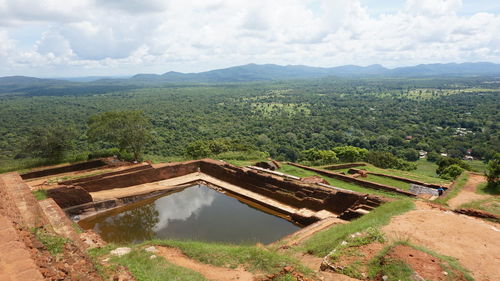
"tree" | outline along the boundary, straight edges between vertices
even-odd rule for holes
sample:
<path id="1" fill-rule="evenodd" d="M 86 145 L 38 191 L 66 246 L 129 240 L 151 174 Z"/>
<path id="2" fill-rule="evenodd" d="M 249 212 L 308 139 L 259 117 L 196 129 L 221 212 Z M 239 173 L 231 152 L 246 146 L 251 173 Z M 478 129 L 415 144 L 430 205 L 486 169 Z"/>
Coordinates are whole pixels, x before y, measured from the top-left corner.
<path id="1" fill-rule="evenodd" d="M 337 157 L 343 162 L 351 162 L 360 161 L 364 160 L 368 153 L 368 150 L 366 149 L 361 148 L 352 146 L 341 146 L 333 148 L 333 150 L 336 154 Z"/>
<path id="2" fill-rule="evenodd" d="M 39 157 L 54 160 L 61 160 L 66 152 L 72 150 L 74 146 L 74 139 L 77 137 L 74 129 L 70 127 L 54 126 L 55 127 L 38 128 L 34 129 L 32 134 L 29 138 L 26 147 L 27 152 L 34 157 Z"/>
<path id="3" fill-rule="evenodd" d="M 500 188 L 500 153 L 496 153 L 493 158 L 488 162 L 485 174 L 486 178 L 487 176 L 488 183 L 488 187 L 496 191 Z"/>
<path id="4" fill-rule="evenodd" d="M 336 163 L 338 160 L 336 153 L 331 150 L 319 150 L 315 148 L 313 148 L 301 152 L 301 158 L 306 161 L 310 162 L 312 164 L 324 165 L 329 164 Z"/>
<path id="5" fill-rule="evenodd" d="M 115 112 L 106 112 L 92 116 L 89 120 L 89 129 L 88 134 L 90 142 L 107 142 L 119 148 L 120 152 L 125 151 L 132 153 L 135 160 L 139 160 L 142 155 L 145 145 L 152 139 L 151 128 L 151 124 L 149 120 L 142 111 L 117 111 Z"/>
<path id="6" fill-rule="evenodd" d="M 457 165 L 463 169 L 467 170 L 471 170 L 468 164 L 461 160 L 456 158 L 446 157 L 441 157 L 437 162 L 438 167 L 436 170 L 436 174 L 440 175 L 440 176 L 445 173 L 446 172 L 444 172 L 446 168 L 452 165 Z"/>
<path id="7" fill-rule="evenodd" d="M 452 164 L 444 169 L 442 173 L 441 172 L 440 177 L 447 179 L 453 180 L 461 174 L 465 170 L 457 164 Z"/>
<path id="8" fill-rule="evenodd" d="M 186 148 L 186 154 L 192 158 L 201 158 L 206 157 L 212 154 L 209 144 L 207 141 L 198 140 L 188 144 Z"/>

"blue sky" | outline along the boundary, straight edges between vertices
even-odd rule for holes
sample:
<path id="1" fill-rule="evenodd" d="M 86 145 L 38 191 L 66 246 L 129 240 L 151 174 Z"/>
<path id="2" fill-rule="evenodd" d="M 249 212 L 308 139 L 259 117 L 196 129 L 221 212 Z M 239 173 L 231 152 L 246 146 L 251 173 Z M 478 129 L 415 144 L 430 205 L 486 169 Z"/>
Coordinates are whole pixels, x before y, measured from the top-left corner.
<path id="1" fill-rule="evenodd" d="M 15 75 L 27 75 L 41 77 L 66 77 L 100 75 L 111 76 L 141 73 L 163 73 L 169 71 L 196 72 L 249 63 L 298 64 L 329 67 L 347 64 L 368 65 L 377 63 L 389 67 L 431 63 L 488 61 L 500 63 L 500 1 L 494 0 L 255 0 L 73 0 L 0 0 L 0 76 Z"/>

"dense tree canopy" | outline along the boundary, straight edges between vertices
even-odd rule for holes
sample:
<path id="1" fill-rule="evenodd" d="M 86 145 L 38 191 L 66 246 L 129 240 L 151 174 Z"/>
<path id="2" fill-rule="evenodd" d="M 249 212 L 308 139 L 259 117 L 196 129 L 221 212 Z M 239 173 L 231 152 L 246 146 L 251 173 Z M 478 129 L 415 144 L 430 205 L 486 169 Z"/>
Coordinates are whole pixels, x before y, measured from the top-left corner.
<path id="1" fill-rule="evenodd" d="M 122 151 L 128 151 L 132 153 L 135 160 L 138 160 L 141 156 L 145 146 L 152 139 L 150 122 L 142 111 L 112 111 L 91 116 L 88 123 L 89 124 L 88 137 L 91 142 L 98 142 L 98 141 L 111 144 L 118 147 Z"/>
<path id="2" fill-rule="evenodd" d="M 498 126 L 499 118 L 500 91 L 497 84 L 491 82 L 491 77 L 478 78 L 388 79 L 330 79 L 299 81 L 211 84 L 160 85 L 154 88 L 131 89 L 115 88 L 98 92 L 89 90 L 87 95 L 84 87 L 59 89 L 53 92 L 45 91 L 38 94 L 0 94 L 0 121 L 0 160 L 23 156 L 21 144 L 27 140 L 32 129 L 50 124 L 76 128 L 75 150 L 83 152 L 111 146 L 134 148 L 124 140 L 118 141 L 115 133 L 111 134 L 106 130 L 92 129 L 89 138 L 97 130 L 102 132 L 106 137 L 97 142 L 90 142 L 86 133 L 91 125 L 87 122 L 92 115 L 113 111 L 143 110 L 145 117 L 151 121 L 152 142 L 141 142 L 139 149 L 145 153 L 165 156 L 200 155 L 207 153 L 187 153 L 187 148 L 192 142 L 200 141 L 209 146 L 210 153 L 223 151 L 228 147 L 218 142 L 208 143 L 222 138 L 234 143 L 251 144 L 256 150 L 269 153 L 274 158 L 286 160 L 296 160 L 300 158 L 300 152 L 308 149 L 327 150 L 341 146 L 352 146 L 375 151 L 386 152 L 406 160 L 416 160 L 416 151 L 423 150 L 434 156 L 444 153 L 461 158 L 469 153 L 476 158 L 488 160 L 500 149 Z M 134 134 L 143 131 L 141 125 L 138 130 L 131 128 L 124 130 L 118 128 L 118 133 L 134 139 Z M 342 158 L 341 154 L 335 151 L 337 158 Z"/>

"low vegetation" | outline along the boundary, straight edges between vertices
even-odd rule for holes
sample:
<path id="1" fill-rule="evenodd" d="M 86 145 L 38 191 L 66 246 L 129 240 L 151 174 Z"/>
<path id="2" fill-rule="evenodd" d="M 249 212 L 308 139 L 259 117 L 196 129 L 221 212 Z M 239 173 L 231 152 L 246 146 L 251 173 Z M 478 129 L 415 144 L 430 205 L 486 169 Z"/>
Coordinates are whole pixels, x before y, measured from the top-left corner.
<path id="1" fill-rule="evenodd" d="M 155 245 L 179 248 L 183 253 L 191 258 L 203 263 L 210 264 L 216 266 L 228 266 L 234 268 L 241 264 L 245 266 L 248 270 L 255 272 L 272 273 L 278 272 L 285 266 L 292 266 L 304 273 L 310 273 L 311 271 L 302 265 L 295 259 L 287 255 L 271 250 L 265 248 L 252 245 L 237 245 L 191 241 L 161 240 L 153 240 L 142 243 L 147 245 L 151 244 Z"/>
<path id="2" fill-rule="evenodd" d="M 396 241 L 386 247 L 381 251 L 370 261 L 368 277 L 373 278 L 380 276 L 387 276 L 387 280 L 413 281 L 418 279 L 415 278 L 414 271 L 410 266 L 403 261 L 396 259 L 386 258 L 387 254 L 393 249 L 398 246 L 406 246 L 430 255 L 439 259 L 439 265 L 442 271 L 448 273 L 441 280 L 445 280 L 449 281 L 460 280 L 474 281 L 467 270 L 463 267 L 460 264 L 456 259 L 436 253 L 423 247 L 414 245 L 406 241 Z"/>
<path id="3" fill-rule="evenodd" d="M 39 189 L 37 190 L 33 190 L 32 193 L 34 196 L 36 200 L 43 200 L 48 198 L 47 191 L 44 189 Z"/>
<path id="4" fill-rule="evenodd" d="M 458 194 L 462 189 L 465 185 L 469 177 L 469 173 L 467 172 L 463 172 L 454 182 L 452 186 L 441 196 L 437 199 L 433 201 L 434 203 L 441 204 L 447 204 L 447 201 L 454 197 L 458 195 Z"/>
<path id="5" fill-rule="evenodd" d="M 37 239 L 41 242 L 50 253 L 55 256 L 63 252 L 64 248 L 64 246 L 68 241 L 68 239 L 61 237 L 46 230 L 42 228 L 36 228 L 32 230 L 32 231 Z"/>
<path id="6" fill-rule="evenodd" d="M 190 281 L 199 281 L 206 280 L 202 275 L 194 271 L 169 263 L 164 259 L 160 257 L 151 258 L 152 254 L 139 249 L 134 249 L 129 254 L 119 257 L 112 257 L 110 261 L 127 267 L 133 275 L 138 281 L 162 281 L 167 280 Z"/>
<path id="7" fill-rule="evenodd" d="M 301 249 L 316 256 L 323 257 L 336 247 L 351 234 L 364 231 L 369 228 L 377 228 L 388 223 L 392 217 L 408 211 L 414 208 L 414 203 L 409 199 L 404 199 L 383 204 L 369 213 L 349 223 L 330 228 L 315 235 L 305 241 Z"/>

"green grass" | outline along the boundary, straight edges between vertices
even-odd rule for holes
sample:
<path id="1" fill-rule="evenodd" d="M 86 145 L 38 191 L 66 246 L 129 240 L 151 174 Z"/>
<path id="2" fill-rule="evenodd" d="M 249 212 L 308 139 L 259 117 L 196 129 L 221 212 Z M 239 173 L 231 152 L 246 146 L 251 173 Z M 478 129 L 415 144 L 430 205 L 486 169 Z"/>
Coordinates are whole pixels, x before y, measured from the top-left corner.
<path id="1" fill-rule="evenodd" d="M 486 171 L 487 164 L 480 160 L 473 160 L 469 161 L 464 161 L 471 167 L 472 171 L 482 173 Z"/>
<path id="2" fill-rule="evenodd" d="M 468 179 L 470 173 L 464 172 L 455 180 L 454 184 L 451 187 L 444 195 L 433 201 L 434 203 L 447 205 L 447 201 L 456 196 L 464 186 Z"/>
<path id="3" fill-rule="evenodd" d="M 500 215 L 500 198 L 498 197 L 492 197 L 485 199 L 472 201 L 461 205 L 459 208 L 474 209 L 482 210 L 491 213 L 498 215 Z"/>
<path id="4" fill-rule="evenodd" d="M 32 193 L 34 196 L 36 200 L 40 201 L 48 198 L 47 191 L 44 189 L 40 189 L 32 191 Z"/>
<path id="5" fill-rule="evenodd" d="M 421 159 L 416 162 L 417 164 L 417 169 L 412 171 L 404 171 L 392 169 L 382 169 L 369 164 L 366 166 L 359 168 L 369 171 L 375 172 L 407 178 L 428 183 L 439 184 L 446 184 L 451 181 L 445 179 L 439 178 L 435 172 L 438 166 L 434 163 L 423 159 Z"/>
<path id="6" fill-rule="evenodd" d="M 145 245 L 158 245 L 179 248 L 183 253 L 191 258 L 203 263 L 218 266 L 227 266 L 234 268 L 241 264 L 245 266 L 249 270 L 254 272 L 275 273 L 279 272 L 283 267 L 289 265 L 294 267 L 301 272 L 308 275 L 311 271 L 300 263 L 295 259 L 275 251 L 251 245 L 237 245 L 191 241 L 161 240 L 153 240 L 142 243 Z"/>
<path id="7" fill-rule="evenodd" d="M 159 281 L 170 280 L 185 281 L 199 281 L 206 280 L 201 274 L 183 267 L 177 266 L 170 263 L 161 257 L 157 257 L 152 259 L 150 257 L 152 254 L 139 249 L 135 249 L 130 253 L 120 257 L 112 257 L 110 261 L 127 267 L 133 275 L 138 281 Z"/>
<path id="8" fill-rule="evenodd" d="M 496 185 L 496 186 L 490 184 L 490 185 L 486 182 L 479 185 L 476 190 L 476 193 L 480 194 L 489 195 L 500 195 L 500 185 Z"/>
<path id="9" fill-rule="evenodd" d="M 371 227 L 373 228 L 377 228 L 386 224 L 390 221 L 391 217 L 404 213 L 414 208 L 414 203 L 409 199 L 403 199 L 384 204 L 361 217 L 348 223 L 332 227 L 313 236 L 304 242 L 301 249 L 320 257 L 324 256 L 327 254 L 347 237 L 351 234 L 358 232 L 362 232 Z"/>
<path id="10" fill-rule="evenodd" d="M 63 252 L 64 246 L 69 240 L 51 233 L 46 230 L 42 228 L 37 228 L 32 231 L 37 239 L 38 240 L 39 240 L 52 255 L 55 256 Z"/>
<path id="11" fill-rule="evenodd" d="M 405 196 L 394 193 L 387 191 L 378 190 L 364 187 L 357 185 L 353 183 L 346 182 L 339 180 L 320 175 L 312 171 L 307 170 L 287 164 L 283 164 L 280 170 L 280 172 L 300 177 L 319 176 L 326 180 L 330 185 L 341 188 L 357 192 L 376 195 L 387 197 L 396 198 L 404 198 Z"/>
<path id="12" fill-rule="evenodd" d="M 36 158 L 18 159 L 0 159 L 0 173 L 3 173 L 13 171 L 17 171 L 20 173 L 27 172 L 35 168 L 45 166 L 83 161 L 87 160 L 88 154 L 89 153 L 83 152 L 68 155 L 62 159 L 53 160 L 47 159 Z"/>
<path id="13" fill-rule="evenodd" d="M 409 183 L 394 179 L 386 177 L 375 175 L 368 175 L 368 177 L 366 178 L 361 178 L 361 179 L 369 181 L 394 187 L 404 190 L 409 190 L 410 186 L 410 184 Z"/>

